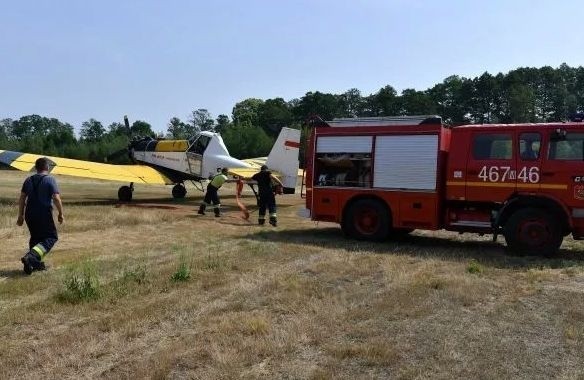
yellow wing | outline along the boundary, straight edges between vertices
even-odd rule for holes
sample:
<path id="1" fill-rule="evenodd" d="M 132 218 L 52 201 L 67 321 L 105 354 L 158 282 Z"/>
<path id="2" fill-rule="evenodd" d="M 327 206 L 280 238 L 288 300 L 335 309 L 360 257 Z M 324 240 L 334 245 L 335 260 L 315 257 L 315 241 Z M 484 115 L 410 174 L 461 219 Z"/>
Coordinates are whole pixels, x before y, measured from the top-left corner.
<path id="1" fill-rule="evenodd" d="M 241 160 L 249 164 L 254 168 L 252 169 L 230 169 L 230 173 L 232 171 L 247 170 L 251 170 L 255 172 L 252 175 L 258 171 L 260 170 L 261 166 L 265 164 L 267 160 L 267 157 L 260 157 L 256 158 L 245 159 Z M 303 169 L 298 169 L 298 176 L 301 177 L 303 176 Z M 276 175 L 278 175 L 278 173 L 274 172 L 272 172 Z M 238 174 L 233 173 L 233 174 L 238 175 Z"/>
<path id="2" fill-rule="evenodd" d="M 130 182 L 150 184 L 172 184 L 172 181 L 155 169 L 144 165 L 119 165 L 105 164 L 86 161 L 16 152 L 10 151 L 0 150 L 0 163 L 22 171 L 34 171 L 34 163 L 38 158 L 45 157 L 51 161 L 50 166 L 50 174 L 66 175 L 86 178 L 125 182 Z"/>
<path id="3" fill-rule="evenodd" d="M 229 168 L 229 174 L 245 179 L 249 179 L 255 174 L 259 172 L 261 170 L 258 168 Z M 278 173 L 274 173 L 274 175 L 278 175 Z"/>

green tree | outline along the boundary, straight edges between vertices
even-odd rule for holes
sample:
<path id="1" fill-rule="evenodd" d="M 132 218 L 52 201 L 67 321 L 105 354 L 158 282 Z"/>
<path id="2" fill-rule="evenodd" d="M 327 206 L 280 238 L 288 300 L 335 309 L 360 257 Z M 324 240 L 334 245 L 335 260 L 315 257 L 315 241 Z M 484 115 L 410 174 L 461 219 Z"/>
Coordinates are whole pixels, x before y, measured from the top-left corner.
<path id="1" fill-rule="evenodd" d="M 431 115 L 436 113 L 436 108 L 430 96 L 425 92 L 412 89 L 403 90 L 399 99 L 399 115 Z"/>
<path id="2" fill-rule="evenodd" d="M 274 99 L 268 99 L 259 106 L 258 113 L 258 124 L 269 136 L 277 136 L 282 128 L 290 125 L 293 121 L 293 116 L 288 104 L 283 98 L 276 98 Z"/>
<path id="3" fill-rule="evenodd" d="M 65 154 L 67 147 L 77 145 L 77 141 L 75 137 L 73 126 L 67 123 L 56 122 L 52 124 L 47 134 L 44 138 L 45 144 L 45 153 L 47 154 L 61 156 Z"/>
<path id="4" fill-rule="evenodd" d="M 339 105 L 341 112 L 341 117 L 356 117 L 365 115 L 366 103 L 365 99 L 362 97 L 361 93 L 357 88 L 353 88 L 348 90 L 344 93 L 339 96 Z"/>
<path id="5" fill-rule="evenodd" d="M 132 135 L 137 136 L 155 136 L 155 133 L 154 133 L 150 124 L 144 121 L 138 120 L 136 120 L 131 126 L 130 128 Z"/>
<path id="6" fill-rule="evenodd" d="M 100 140 L 104 136 L 105 132 L 105 128 L 103 127 L 102 123 L 92 118 L 87 121 L 83 122 L 81 126 L 80 135 L 81 139 L 90 142 L 96 142 Z"/>
<path id="7" fill-rule="evenodd" d="M 235 125 L 239 125 L 245 123 L 256 126 L 259 125 L 259 118 L 260 108 L 264 102 L 263 100 L 255 98 L 249 98 L 235 104 L 232 111 L 232 119 Z"/>
<path id="8" fill-rule="evenodd" d="M 167 132 L 169 136 L 175 139 L 186 139 L 190 137 L 188 134 L 189 126 L 181 121 L 178 117 L 172 117 L 167 125 Z"/>
<path id="9" fill-rule="evenodd" d="M 246 158 L 266 156 L 269 152 L 273 144 L 273 140 L 268 136 L 262 128 L 247 123 L 243 123 L 227 129 L 222 135 L 223 140 L 231 155 L 242 159 Z"/>
<path id="10" fill-rule="evenodd" d="M 5 146 L 7 143 L 9 139 L 9 135 L 12 128 L 13 119 L 6 118 L 1 120 L 0 121 L 0 146 Z"/>
<path id="11" fill-rule="evenodd" d="M 456 124 L 465 123 L 470 121 L 469 102 L 473 95 L 473 86 L 471 80 L 454 75 L 447 78 L 441 83 L 436 85 L 429 90 L 429 94 L 432 98 L 437 107 L 437 111 L 447 123 L 452 123 Z"/>
<path id="12" fill-rule="evenodd" d="M 13 138 L 20 140 L 30 138 L 34 135 L 38 133 L 43 128 L 39 125 L 42 124 L 42 118 L 38 115 L 26 115 L 28 116 L 23 116 L 18 120 L 13 122 L 12 127 L 11 133 Z"/>
<path id="13" fill-rule="evenodd" d="M 328 93 L 324 93 L 318 91 L 314 92 L 307 92 L 302 98 L 295 102 L 293 109 L 293 113 L 297 121 L 303 122 L 308 117 L 312 115 L 317 115 L 326 120 L 330 120 L 336 117 L 340 117 L 342 114 L 340 102 L 338 96 Z"/>
<path id="14" fill-rule="evenodd" d="M 369 98 L 369 106 L 372 116 L 391 116 L 398 115 L 400 110 L 399 100 L 398 99 L 396 90 L 392 86 L 388 85 L 379 90 L 377 93 Z"/>
<path id="15" fill-rule="evenodd" d="M 193 135 L 201 131 L 214 131 L 214 121 L 207 109 L 199 109 L 192 111 L 191 116 L 189 120 L 191 127 L 191 134 Z"/>
<path id="16" fill-rule="evenodd" d="M 497 112 L 500 108 L 500 88 L 497 82 L 497 78 L 486 72 L 479 77 L 472 80 L 472 84 L 474 88 L 473 95 L 469 103 L 471 117 L 473 122 L 480 123 L 485 123 L 498 122 L 500 119 Z"/>
<path id="17" fill-rule="evenodd" d="M 216 121 L 215 132 L 222 134 L 229 128 L 233 125 L 232 124 L 228 116 L 224 114 L 220 114 L 217 118 Z"/>
<path id="18" fill-rule="evenodd" d="M 119 122 L 113 122 L 108 126 L 108 130 L 107 134 L 110 136 L 124 136 L 128 137 L 128 132 L 124 124 Z"/>
<path id="19" fill-rule="evenodd" d="M 508 106 L 509 104 L 508 115 L 509 121 L 513 123 L 535 122 L 537 118 L 536 111 L 536 97 L 533 89 L 527 85 L 519 84 L 513 84 L 508 91 Z"/>

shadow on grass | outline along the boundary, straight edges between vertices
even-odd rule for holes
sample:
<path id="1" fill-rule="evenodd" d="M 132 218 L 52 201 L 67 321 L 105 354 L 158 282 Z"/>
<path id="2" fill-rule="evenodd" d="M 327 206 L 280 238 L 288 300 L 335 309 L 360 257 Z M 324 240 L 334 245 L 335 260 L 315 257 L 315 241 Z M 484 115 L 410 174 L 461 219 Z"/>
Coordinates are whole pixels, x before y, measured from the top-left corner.
<path id="1" fill-rule="evenodd" d="M 300 229 L 292 230 L 265 230 L 251 233 L 242 238 L 259 241 L 309 245 L 317 247 L 337 249 L 352 252 L 371 252 L 381 254 L 405 255 L 415 257 L 462 261 L 473 259 L 484 265 L 497 268 L 565 268 L 584 265 L 584 254 L 562 249 L 554 258 L 534 257 L 518 257 L 507 254 L 505 246 L 502 242 L 483 241 L 461 241 L 446 237 L 425 236 L 416 234 L 408 235 L 384 242 L 363 242 L 345 238 L 339 228 L 332 227 L 315 230 Z"/>
<path id="2" fill-rule="evenodd" d="M 23 271 L 22 269 L 18 270 L 14 269 L 10 270 L 0 270 L 0 278 L 4 277 L 7 278 L 11 278 L 24 277 L 26 276 Z"/>
<path id="3" fill-rule="evenodd" d="M 135 205 L 151 204 L 166 205 L 194 205 L 198 206 L 203 199 L 204 195 L 199 193 L 197 196 L 188 196 L 182 199 L 175 199 L 171 197 L 165 198 L 135 198 L 131 203 L 121 203 L 118 199 L 97 197 L 88 197 L 81 199 L 68 200 L 64 194 L 63 196 L 63 201 L 65 205 L 86 206 L 97 206 L 120 205 L 126 205 L 130 206 Z M 15 206 L 18 200 L 16 196 L 15 198 L 0 198 L 0 206 L 5 205 L 10 205 Z M 221 199 L 231 200 L 236 198 L 234 194 L 221 195 Z M 250 204 L 255 201 L 253 196 L 244 196 L 243 199 L 247 201 L 249 199 Z"/>

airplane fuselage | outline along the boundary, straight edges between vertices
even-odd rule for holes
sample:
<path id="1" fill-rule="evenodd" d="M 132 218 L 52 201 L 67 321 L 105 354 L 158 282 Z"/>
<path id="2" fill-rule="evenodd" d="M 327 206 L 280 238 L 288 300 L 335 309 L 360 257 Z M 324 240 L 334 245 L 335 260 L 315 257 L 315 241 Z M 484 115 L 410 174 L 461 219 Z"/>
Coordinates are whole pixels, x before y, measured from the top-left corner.
<path id="1" fill-rule="evenodd" d="M 174 182 L 179 183 L 189 180 L 198 180 L 205 179 L 214 174 L 221 168 L 225 167 L 232 168 L 248 168 L 253 166 L 248 163 L 230 156 L 220 135 L 210 132 L 204 131 L 196 138 L 192 140 L 167 140 L 145 139 L 133 142 L 130 146 L 131 157 L 137 162 L 153 167 L 162 172 Z"/>

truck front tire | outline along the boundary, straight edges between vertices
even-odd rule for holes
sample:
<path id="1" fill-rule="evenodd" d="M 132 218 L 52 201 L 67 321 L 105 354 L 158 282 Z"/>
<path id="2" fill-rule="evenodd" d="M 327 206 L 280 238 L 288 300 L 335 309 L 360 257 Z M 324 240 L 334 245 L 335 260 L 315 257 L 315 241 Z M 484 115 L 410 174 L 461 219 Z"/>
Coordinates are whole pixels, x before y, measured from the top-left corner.
<path id="1" fill-rule="evenodd" d="M 503 233 L 508 247 L 514 253 L 523 256 L 533 256 L 537 255 L 548 256 L 554 255 L 558 250 L 561 245 L 563 238 L 560 221 L 555 218 L 554 214 L 543 209 L 533 208 L 526 208 L 517 211 L 510 217 L 504 227 Z"/>
<path id="2" fill-rule="evenodd" d="M 372 199 L 362 199 L 356 201 L 349 206 L 341 226 L 343 231 L 348 236 L 360 240 L 382 241 L 387 238 L 391 224 L 391 219 L 388 211 L 385 205 L 379 201 Z"/>

